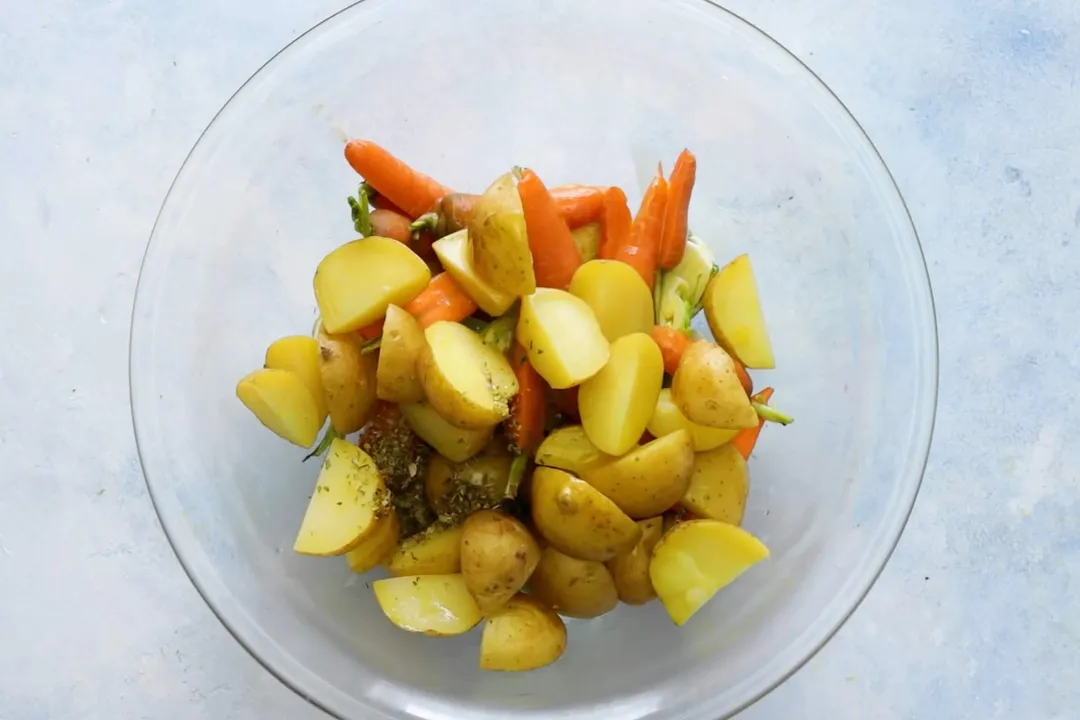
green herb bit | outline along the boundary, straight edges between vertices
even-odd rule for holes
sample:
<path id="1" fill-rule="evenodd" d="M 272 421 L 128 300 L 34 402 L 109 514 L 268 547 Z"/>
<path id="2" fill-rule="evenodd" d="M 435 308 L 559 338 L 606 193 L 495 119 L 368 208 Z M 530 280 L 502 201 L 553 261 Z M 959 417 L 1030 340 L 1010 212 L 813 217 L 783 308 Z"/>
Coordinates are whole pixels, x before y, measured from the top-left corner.
<path id="1" fill-rule="evenodd" d="M 328 425 L 324 432 L 322 437 L 316 447 L 308 455 L 304 457 L 302 462 L 305 462 L 313 457 L 321 457 L 331 445 L 333 440 L 342 437 L 333 427 L 332 425 Z"/>

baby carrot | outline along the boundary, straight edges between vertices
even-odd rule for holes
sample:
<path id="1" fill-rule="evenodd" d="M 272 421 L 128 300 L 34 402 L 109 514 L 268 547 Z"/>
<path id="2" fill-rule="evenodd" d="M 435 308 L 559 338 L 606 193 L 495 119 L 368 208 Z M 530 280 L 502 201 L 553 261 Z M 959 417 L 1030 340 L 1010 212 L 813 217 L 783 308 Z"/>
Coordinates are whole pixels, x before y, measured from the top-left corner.
<path id="1" fill-rule="evenodd" d="M 744 390 L 748 396 L 752 394 L 753 390 L 753 382 L 744 365 L 736 358 L 732 356 L 732 359 L 736 374 Z"/>
<path id="2" fill-rule="evenodd" d="M 663 360 L 665 373 L 673 375 L 677 369 L 685 351 L 693 342 L 692 338 L 686 333 L 681 330 L 665 326 L 655 325 L 651 333 L 652 337 L 660 349 Z"/>
<path id="3" fill-rule="evenodd" d="M 437 200 L 453 191 L 427 176 L 415 170 L 380 146 L 368 140 L 354 139 L 345 144 L 345 157 L 354 170 L 363 177 L 376 191 L 402 210 L 408 217 L 418 217 L 432 207 Z"/>
<path id="4" fill-rule="evenodd" d="M 406 216 L 387 209 L 376 209 L 370 213 L 371 234 L 376 236 L 387 237 L 398 241 L 406 245 L 410 245 L 412 240 L 412 231 L 410 227 L 411 221 Z"/>
<path id="5" fill-rule="evenodd" d="M 519 392 L 510 400 L 510 416 L 507 427 L 511 441 L 520 452 L 529 455 L 533 455 L 543 439 L 546 419 L 546 408 L 543 380 L 527 360 L 527 351 L 516 342 L 509 357 L 519 384 Z"/>
<path id="6" fill-rule="evenodd" d="M 434 276 L 426 288 L 403 308 L 417 319 L 421 327 L 425 328 L 439 321 L 449 321 L 460 322 L 477 311 L 478 307 L 470 297 L 464 293 L 446 272 Z"/>
<path id="7" fill-rule="evenodd" d="M 407 214 L 384 196 L 379 194 L 373 190 L 368 197 L 372 207 L 378 210 L 388 210 L 407 217 Z"/>
<path id="8" fill-rule="evenodd" d="M 631 215 L 625 193 L 619 187 L 610 187 L 604 190 L 601 220 L 601 239 L 597 255 L 601 259 L 614 259 L 616 252 L 626 241 L 632 222 Z"/>
<path id="9" fill-rule="evenodd" d="M 550 191 L 560 214 L 570 228 L 575 229 L 600 220 L 603 214 L 604 202 L 604 188 L 580 185 L 564 185 L 551 188 Z"/>
<path id="10" fill-rule="evenodd" d="M 357 331 L 363 340 L 368 341 L 373 340 L 381 335 L 384 323 L 384 319 L 380 319 L 367 326 L 361 328 Z"/>
<path id="11" fill-rule="evenodd" d="M 659 264 L 661 268 L 668 269 L 676 267 L 682 259 L 685 249 L 688 231 L 688 211 L 692 191 L 696 177 L 696 157 L 685 148 L 677 159 L 668 181 L 669 195 L 664 214 L 664 220 L 660 246 Z"/>
<path id="12" fill-rule="evenodd" d="M 657 174 L 647 189 L 626 241 L 616 252 L 615 259 L 631 265 L 645 281 L 651 291 L 654 287 L 661 234 L 663 230 L 664 215 L 668 193 L 668 185 L 659 167 Z"/>
<path id="13" fill-rule="evenodd" d="M 537 286 L 564 289 L 568 287 L 575 271 L 581 264 L 581 258 L 568 225 L 560 215 L 552 196 L 538 175 L 530 169 L 524 169 L 517 185 L 525 219 L 529 245 L 532 256 Z"/>
<path id="14" fill-rule="evenodd" d="M 466 227 L 473 207 L 479 196 L 474 194 L 464 193 L 452 193 L 441 198 L 426 212 L 415 220 L 412 225 L 414 231 L 427 230 L 433 233 L 437 239 L 458 231 Z"/>
<path id="15" fill-rule="evenodd" d="M 759 437 L 762 428 L 765 423 L 765 418 L 760 418 L 757 426 L 742 430 L 731 440 L 731 444 L 740 452 L 745 459 L 749 459 Z M 766 404 L 773 394 L 773 388 L 769 387 L 762 390 L 759 394 L 755 396 L 755 400 Z"/>

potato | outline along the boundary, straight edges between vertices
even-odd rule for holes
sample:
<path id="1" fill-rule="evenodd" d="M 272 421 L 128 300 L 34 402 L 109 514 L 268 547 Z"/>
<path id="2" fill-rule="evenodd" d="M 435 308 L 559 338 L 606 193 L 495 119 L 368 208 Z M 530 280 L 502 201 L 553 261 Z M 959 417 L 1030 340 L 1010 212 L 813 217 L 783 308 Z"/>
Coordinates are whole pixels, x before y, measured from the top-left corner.
<path id="1" fill-rule="evenodd" d="M 736 372 L 733 360 L 723 349 L 705 340 L 701 340 L 692 344 L 685 352 L 673 377 L 671 389 L 672 398 L 681 412 L 693 423 L 721 429 L 740 429 L 754 427 L 758 424 L 757 415 L 750 403 Z"/>
<path id="2" fill-rule="evenodd" d="M 404 404 L 399 407 L 407 423 L 414 433 L 441 455 L 454 462 L 463 462 L 482 450 L 490 442 L 494 431 L 493 427 L 477 430 L 464 430 L 453 425 L 445 419 L 427 402 Z"/>
<path id="3" fill-rule="evenodd" d="M 480 430 L 497 424 L 509 417 L 509 401 L 518 391 L 518 381 L 506 357 L 484 343 L 478 334 L 456 322 L 439 321 L 429 326 L 424 333 L 426 344 L 421 351 L 418 363 L 419 376 L 429 403 L 451 424 L 464 429 Z"/>
<path id="4" fill-rule="evenodd" d="M 670 389 L 664 388 L 659 394 L 655 408 L 647 426 L 648 432 L 658 438 L 680 430 L 689 431 L 696 453 L 714 449 L 731 441 L 740 432 L 736 430 L 719 429 L 693 423 L 686 417 L 674 402 Z"/>
<path id="5" fill-rule="evenodd" d="M 345 435 L 358 431 L 366 422 L 372 413 L 376 404 L 377 370 L 378 358 L 374 353 L 362 353 L 359 337 L 352 335 L 345 336 L 329 334 L 321 329 L 318 335 L 320 354 L 319 368 L 332 426 L 340 434 Z"/>
<path id="6" fill-rule="evenodd" d="M 750 480 L 746 461 L 735 447 L 729 444 L 696 456 L 694 470 L 687 490 L 680 503 L 697 516 L 740 525 L 744 515 Z"/>
<path id="7" fill-rule="evenodd" d="M 459 574 L 406 576 L 375 581 L 372 585 L 377 601 L 387 618 L 396 626 L 405 630 L 436 637 L 443 637 L 463 634 L 477 625 L 482 618 L 479 608 L 466 587 L 463 577 Z"/>
<path id="8" fill-rule="evenodd" d="M 473 251 L 467 230 L 460 230 L 433 243 L 432 247 L 444 268 L 463 291 L 486 313 L 494 317 L 502 316 L 518 298 L 513 294 L 500 291 L 481 278 L 472 262 Z"/>
<path id="9" fill-rule="evenodd" d="M 590 440 L 603 451 L 611 455 L 622 455 L 634 447 L 643 434 L 654 411 L 663 382 L 664 373 L 662 353 L 649 335 L 635 333 L 623 336 L 611 343 L 609 360 L 599 372 L 581 385 L 578 398 L 579 411 L 583 427 Z"/>
<path id="10" fill-rule="evenodd" d="M 747 254 L 736 258 L 721 269 L 708 285 L 703 301 L 704 309 L 709 327 L 719 344 L 746 367 L 753 369 L 770 369 L 775 367 L 773 352 L 765 323 L 751 264 Z"/>
<path id="11" fill-rule="evenodd" d="M 260 369 L 247 375 L 238 382 L 235 394 L 263 425 L 282 438 L 302 447 L 308 447 L 314 443 L 322 424 L 316 402 L 304 380 L 295 372 L 276 369 Z"/>
<path id="12" fill-rule="evenodd" d="M 472 509 L 494 508 L 505 496 L 513 458 L 504 442 L 493 441 L 479 454 L 461 463 L 453 463 L 441 455 L 434 456 L 429 463 L 425 486 L 426 496 L 431 507 L 440 515 L 468 514 Z"/>
<path id="13" fill-rule="evenodd" d="M 572 475 L 579 477 L 585 472 L 614 460 L 614 457 L 603 452 L 590 441 L 582 425 L 559 428 L 550 433 L 543 441 L 536 452 L 535 459 L 536 464 L 565 470 Z"/>
<path id="14" fill-rule="evenodd" d="M 633 547 L 640 538 L 641 529 L 610 500 L 589 484 L 563 471 L 539 466 L 533 473 L 531 494 L 533 523 L 544 539 L 561 552 L 580 559 L 604 562 Z"/>
<path id="15" fill-rule="evenodd" d="M 601 237 L 601 225 L 598 223 L 591 223 L 576 229 L 572 230 L 572 236 L 575 244 L 583 263 L 589 262 L 597 257 L 599 245 Z"/>
<path id="16" fill-rule="evenodd" d="M 657 596 L 649 575 L 649 568 L 653 551 L 663 534 L 663 517 L 655 517 L 637 522 L 642 529 L 642 539 L 629 551 L 607 562 L 607 567 L 612 576 L 620 601 L 630 605 L 643 605 Z"/>
<path id="17" fill-rule="evenodd" d="M 526 671 L 546 666 L 559 658 L 565 650 L 567 639 L 566 627 L 561 618 L 553 611 L 536 598 L 522 593 L 511 598 L 503 607 L 488 616 L 482 633 L 479 666 L 481 670 L 498 671 Z"/>
<path id="18" fill-rule="evenodd" d="M 270 345 L 266 352 L 264 364 L 266 368 L 292 371 L 299 375 L 311 392 L 317 406 L 320 426 L 324 423 L 327 415 L 327 406 L 319 366 L 319 346 L 315 338 L 304 336 L 289 336 L 281 338 Z"/>
<path id="19" fill-rule="evenodd" d="M 574 558 L 559 551 L 553 547 L 547 547 L 542 551 L 540 560 L 529 582 L 530 589 L 533 595 L 562 615 L 579 618 L 591 618 L 600 616 L 615 608 L 618 602 L 618 593 L 611 574 L 602 562 Z"/>
<path id="20" fill-rule="evenodd" d="M 329 333 L 339 334 L 357 330 L 382 318 L 389 304 L 404 306 L 425 288 L 431 278 L 430 270 L 424 261 L 405 245 L 395 240 L 375 236 L 353 241 L 334 250 L 320 262 L 314 277 L 314 289 L 323 324 Z"/>
<path id="21" fill-rule="evenodd" d="M 650 334 L 654 324 L 653 296 L 648 286 L 637 272 L 627 264 L 616 260 L 592 260 L 581 265 L 575 273 L 569 287 L 569 292 L 583 300 L 592 308 L 603 333 L 610 342 L 633 333 Z"/>
<path id="22" fill-rule="evenodd" d="M 447 527 L 435 525 L 423 532 L 406 539 L 392 553 L 387 561 L 387 568 L 393 576 L 435 575 L 461 573 L 461 538 L 463 530 L 460 525 Z"/>
<path id="23" fill-rule="evenodd" d="M 376 378 L 377 397 L 388 402 L 403 403 L 415 403 L 424 399 L 424 392 L 417 369 L 417 361 L 425 342 L 423 330 L 412 315 L 394 304 L 387 307 L 378 356 Z"/>
<path id="24" fill-rule="evenodd" d="M 638 448 L 613 462 L 583 473 L 582 479 L 612 501 L 631 518 L 639 519 L 660 515 L 682 499 L 689 485 L 695 458 L 689 432 L 677 431 Z"/>
<path id="25" fill-rule="evenodd" d="M 357 573 L 366 573 L 387 559 L 394 551 L 398 544 L 400 532 L 400 524 L 396 511 L 391 507 L 384 517 L 377 522 L 377 527 L 359 544 L 346 554 L 346 559 L 351 570 Z"/>
<path id="26" fill-rule="evenodd" d="M 390 497 L 379 471 L 371 457 L 355 445 L 343 439 L 338 438 L 333 440 L 324 461 L 294 545 L 294 550 L 302 555 L 331 556 L 346 553 L 355 548 L 379 528 L 381 519 L 391 510 Z"/>
<path id="27" fill-rule="evenodd" d="M 480 510 L 470 515 L 463 525 L 464 530 L 461 541 L 461 572 L 469 589 L 481 610 L 486 615 L 496 611 L 520 591 L 535 569 L 540 557 L 540 549 L 530 532 L 519 520 L 496 510 Z"/>
<path id="28" fill-rule="evenodd" d="M 523 210 L 514 175 L 507 173 L 497 178 L 494 182 L 475 203 L 469 217 L 467 229 L 472 248 L 471 261 L 480 278 L 496 290 L 514 296 L 528 295 L 536 290 L 536 283 Z"/>
<path id="29" fill-rule="evenodd" d="M 580 298 L 558 289 L 542 288 L 522 299 L 516 335 L 521 345 L 526 348 L 530 363 L 553 389 L 569 388 L 580 384 L 597 373 L 609 358 L 609 345 L 591 308 Z"/>
<path id="30" fill-rule="evenodd" d="M 759 540 L 737 526 L 713 520 L 703 519 L 679 523 L 664 535 L 654 551 L 650 567 L 650 577 L 658 595 L 675 624 L 681 626 L 719 590 L 732 582 L 750 567 L 769 556 L 769 551 Z"/>

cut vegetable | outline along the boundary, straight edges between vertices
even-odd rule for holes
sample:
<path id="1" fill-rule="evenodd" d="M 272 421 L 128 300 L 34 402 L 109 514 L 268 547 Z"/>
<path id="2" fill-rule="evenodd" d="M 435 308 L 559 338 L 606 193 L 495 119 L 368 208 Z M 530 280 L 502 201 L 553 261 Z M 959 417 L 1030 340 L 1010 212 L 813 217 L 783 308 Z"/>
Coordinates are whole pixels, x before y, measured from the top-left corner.
<path id="1" fill-rule="evenodd" d="M 506 173 L 495 181 L 476 203 L 468 220 L 468 231 L 472 249 L 472 263 L 483 280 L 498 291 L 515 296 L 526 295 L 536 290 L 536 281 L 523 210 L 513 173 Z"/>
<path id="2" fill-rule="evenodd" d="M 654 411 L 663 381 L 663 359 L 657 346 L 647 333 L 627 334 L 610 344 L 610 359 L 599 372 L 582 384 L 579 393 L 579 407 L 583 427 L 590 440 L 603 451 L 611 455 L 623 455 L 637 443 Z"/>
<path id="3" fill-rule="evenodd" d="M 593 260 L 582 265 L 574 275 L 569 287 L 571 293 L 585 302 L 593 311 L 607 340 L 612 343 L 621 337 L 635 333 L 649 334 L 653 327 L 653 298 L 647 285 L 628 264 L 612 260 Z"/>
<path id="4" fill-rule="evenodd" d="M 396 577 L 377 581 L 371 584 L 377 600 L 386 617 L 396 626 L 402 629 L 436 637 L 445 637 L 463 634 L 477 625 L 483 617 L 461 574 Z"/>
<path id="5" fill-rule="evenodd" d="M 681 504 L 698 517 L 716 520 L 739 526 L 743 520 L 750 482 L 746 461 L 734 445 L 728 444 L 710 451 L 697 454 L 691 478 Z"/>
<path id="6" fill-rule="evenodd" d="M 354 335 L 329 335 L 324 330 L 319 332 L 318 341 L 320 350 L 319 367 L 331 422 L 335 430 L 342 436 L 358 431 L 367 421 L 374 409 L 377 399 L 377 355 L 363 352 L 358 338 Z"/>
<path id="7" fill-rule="evenodd" d="M 619 459 L 583 474 L 583 479 L 610 499 L 631 518 L 640 519 L 659 515 L 677 503 L 686 493 L 694 467 L 694 453 L 689 433 L 681 430 L 652 441 L 628 453 Z"/>
<path id="8" fill-rule="evenodd" d="M 473 250 L 465 229 L 437 240 L 432 246 L 444 268 L 470 298 L 486 313 L 493 316 L 500 316 L 508 310 L 517 298 L 513 294 L 502 292 L 482 279 L 472 263 Z"/>
<path id="9" fill-rule="evenodd" d="M 404 540 L 387 560 L 387 568 L 393 576 L 435 575 L 461 573 L 461 539 L 463 530 L 461 526 L 443 527 L 434 526 L 427 530 Z"/>
<path id="10" fill-rule="evenodd" d="M 641 540 L 629 551 L 618 556 L 606 564 L 610 572 L 617 590 L 619 599 L 629 605 L 643 605 L 657 596 L 649 574 L 649 568 L 654 549 L 661 538 L 663 530 L 663 517 L 654 517 L 637 522 L 642 531 Z"/>
<path id="11" fill-rule="evenodd" d="M 685 430 L 690 433 L 694 450 L 700 452 L 711 450 L 730 442 L 743 431 L 714 428 L 694 423 L 687 418 L 673 401 L 670 389 L 665 388 L 660 391 L 654 411 L 647 425 L 647 430 L 654 436 L 659 438 L 680 430 Z"/>
<path id="12" fill-rule="evenodd" d="M 532 475 L 532 519 L 537 529 L 546 541 L 562 552 L 576 558 L 604 562 L 630 549 L 640 539 L 641 529 L 610 500 L 589 484 L 562 471 L 539 466 Z"/>
<path id="13" fill-rule="evenodd" d="M 407 312 L 395 305 L 390 305 L 387 309 L 381 340 L 377 364 L 376 383 L 378 398 L 389 402 L 402 403 L 414 403 L 424 399 L 424 392 L 417 369 L 417 362 L 425 343 L 424 334 L 416 320 Z"/>
<path id="14" fill-rule="evenodd" d="M 445 419 L 427 402 L 401 405 L 401 411 L 413 432 L 425 442 L 430 445 L 439 453 L 454 462 L 464 462 L 479 452 L 486 446 L 493 436 L 493 426 L 477 430 L 468 430 L 457 427 Z"/>
<path id="15" fill-rule="evenodd" d="M 400 532 L 400 523 L 397 515 L 392 506 L 377 523 L 377 527 L 360 543 L 346 554 L 346 559 L 351 570 L 357 573 L 366 573 L 381 563 L 393 553 L 398 543 Z"/>
<path id="16" fill-rule="evenodd" d="M 718 343 L 748 368 L 769 369 L 776 367 L 749 256 L 744 254 L 724 266 L 710 282 L 703 302 L 709 326 Z"/>
<path id="17" fill-rule="evenodd" d="M 535 462 L 539 465 L 560 469 L 578 477 L 591 469 L 599 467 L 616 459 L 597 448 L 588 437 L 583 427 L 579 425 L 560 428 L 550 433 L 541 444 L 536 453 Z"/>
<path id="18" fill-rule="evenodd" d="M 757 426 L 758 418 L 740 381 L 732 358 L 721 348 L 705 340 L 696 342 L 687 349 L 672 380 L 671 395 L 676 405 L 690 421 L 700 425 L 723 429 L 741 429 Z"/>
<path id="19" fill-rule="evenodd" d="M 489 615 L 482 634 L 479 665 L 481 670 L 498 671 L 524 671 L 536 669 L 552 663 L 562 655 L 566 646 L 567 636 L 565 624 L 557 614 L 538 599 L 524 594 L 518 594 L 512 598 L 500 609 Z"/>
<path id="20" fill-rule="evenodd" d="M 552 547 L 547 547 L 543 551 L 539 562 L 529 584 L 532 595 L 564 616 L 580 618 L 591 618 L 600 616 L 614 609 L 618 602 L 618 592 L 610 572 L 603 563 L 592 560 L 583 560 L 569 556 Z"/>
<path id="21" fill-rule="evenodd" d="M 593 311 L 583 300 L 565 291 L 542 287 L 534 293 L 522 298 L 516 339 L 527 349 L 530 363 L 552 388 L 561 389 L 578 385 L 595 375 L 609 359 L 609 345 Z"/>
<path id="22" fill-rule="evenodd" d="M 540 558 L 540 549 L 528 529 L 518 520 L 496 510 L 480 510 L 470 515 L 464 524 L 461 542 L 461 571 L 467 586 L 484 614 L 492 613 L 500 608 L 521 589 L 532 574 Z"/>
<path id="23" fill-rule="evenodd" d="M 261 369 L 253 372 L 241 379 L 236 388 L 237 396 L 262 424 L 284 439 L 305 448 L 314 443 L 321 425 L 319 410 L 308 386 L 298 374 L 287 370 Z"/>
<path id="24" fill-rule="evenodd" d="M 299 375 L 308 387 L 317 406 L 320 427 L 325 420 L 327 413 L 327 407 L 319 367 L 319 349 L 318 342 L 310 336 L 289 336 L 281 338 L 270 345 L 267 349 L 264 364 L 265 368 L 292 371 Z"/>

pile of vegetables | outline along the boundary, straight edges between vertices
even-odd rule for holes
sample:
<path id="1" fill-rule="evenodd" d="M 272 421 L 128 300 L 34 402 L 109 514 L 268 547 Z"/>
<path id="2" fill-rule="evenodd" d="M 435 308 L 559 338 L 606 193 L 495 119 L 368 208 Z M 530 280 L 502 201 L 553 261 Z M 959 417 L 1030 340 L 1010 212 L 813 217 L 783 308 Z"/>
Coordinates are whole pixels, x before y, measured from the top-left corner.
<path id="1" fill-rule="evenodd" d="M 764 545 L 740 527 L 749 490 L 748 459 L 765 421 L 791 422 L 768 404 L 772 389 L 755 394 L 747 368 L 773 368 L 774 362 L 749 259 L 744 255 L 717 269 L 710 249 L 686 225 L 697 160 L 684 150 L 667 178 L 659 168 L 634 215 L 619 187 L 547 186 L 531 169 L 515 169 L 496 179 L 481 195 L 459 193 L 414 170 L 371 141 L 352 140 L 344 155 L 365 181 L 349 201 L 358 238 L 325 256 L 313 277 L 320 318 L 313 336 L 282 337 L 267 349 L 264 366 L 240 380 L 236 394 L 267 428 L 324 459 L 293 549 L 314 556 L 344 555 L 351 569 L 363 573 L 383 565 L 392 577 L 371 584 L 388 620 L 406 630 L 442 637 L 464 633 L 483 621 L 480 668 L 513 671 L 538 668 L 556 660 L 567 646 L 563 616 L 589 618 L 611 611 L 619 601 L 638 606 L 658 597 L 677 626 L 683 624 L 719 590 L 769 554 Z M 703 311 L 716 342 L 695 335 L 690 320 Z"/>

